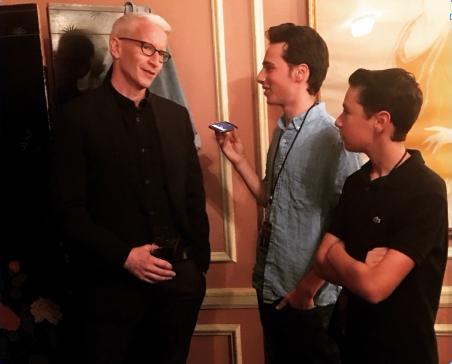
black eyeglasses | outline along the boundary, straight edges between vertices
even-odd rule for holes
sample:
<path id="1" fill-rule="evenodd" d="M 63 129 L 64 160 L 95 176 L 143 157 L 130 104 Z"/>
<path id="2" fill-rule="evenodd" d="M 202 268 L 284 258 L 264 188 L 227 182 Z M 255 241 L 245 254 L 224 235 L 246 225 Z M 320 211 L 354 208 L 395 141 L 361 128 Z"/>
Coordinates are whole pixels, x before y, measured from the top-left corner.
<path id="1" fill-rule="evenodd" d="M 164 63 L 168 62 L 171 57 L 171 56 L 168 52 L 161 50 L 156 49 L 156 47 L 150 43 L 143 41 L 135 39 L 124 37 L 120 37 L 117 39 L 123 40 L 127 40 L 139 43 L 141 44 L 141 49 L 144 54 L 148 56 L 152 56 L 156 51 L 159 55 L 159 58 L 160 62 Z"/>

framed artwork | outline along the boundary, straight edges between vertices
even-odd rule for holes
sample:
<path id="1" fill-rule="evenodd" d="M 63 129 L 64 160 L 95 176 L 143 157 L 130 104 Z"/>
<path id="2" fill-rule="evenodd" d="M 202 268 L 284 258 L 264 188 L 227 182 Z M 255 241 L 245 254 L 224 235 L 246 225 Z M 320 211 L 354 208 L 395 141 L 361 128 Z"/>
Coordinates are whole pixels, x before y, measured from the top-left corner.
<path id="1" fill-rule="evenodd" d="M 348 78 L 357 68 L 382 69 L 395 67 L 404 68 L 415 76 L 423 92 L 424 100 L 420 115 L 407 137 L 406 147 L 420 150 L 427 165 L 441 176 L 446 182 L 449 201 L 449 226 L 451 226 L 451 143 L 452 139 L 451 106 L 451 41 L 450 2 L 442 0 L 345 0 L 338 2 L 323 0 L 309 0 L 310 25 L 316 29 L 326 41 L 330 54 L 330 69 L 321 90 L 321 97 L 330 113 L 336 118 L 341 112 L 343 99 L 348 87 Z"/>

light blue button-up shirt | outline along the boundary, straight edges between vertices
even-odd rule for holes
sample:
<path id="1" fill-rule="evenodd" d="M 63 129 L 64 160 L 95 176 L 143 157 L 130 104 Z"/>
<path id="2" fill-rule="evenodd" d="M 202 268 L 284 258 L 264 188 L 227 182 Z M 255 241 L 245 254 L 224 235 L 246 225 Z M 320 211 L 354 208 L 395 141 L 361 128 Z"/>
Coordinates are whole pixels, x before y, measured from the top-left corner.
<path id="1" fill-rule="evenodd" d="M 363 164 L 359 154 L 346 151 L 332 117 L 326 111 L 323 101 L 311 109 L 297 137 L 296 136 L 306 113 L 301 114 L 290 121 L 287 130 L 282 117 L 278 121 L 267 156 L 266 175 L 268 197 L 292 143 L 294 143 L 276 183 L 270 215 L 270 221 L 272 225 L 269 248 L 267 253 L 257 245 L 257 258 L 253 274 L 253 285 L 266 303 L 271 303 L 284 296 L 295 287 L 302 278 L 311 270 L 315 254 L 322 239 L 333 208 L 338 201 L 345 179 Z M 314 305 L 324 306 L 335 302 L 341 288 L 326 282 L 314 297 Z"/>

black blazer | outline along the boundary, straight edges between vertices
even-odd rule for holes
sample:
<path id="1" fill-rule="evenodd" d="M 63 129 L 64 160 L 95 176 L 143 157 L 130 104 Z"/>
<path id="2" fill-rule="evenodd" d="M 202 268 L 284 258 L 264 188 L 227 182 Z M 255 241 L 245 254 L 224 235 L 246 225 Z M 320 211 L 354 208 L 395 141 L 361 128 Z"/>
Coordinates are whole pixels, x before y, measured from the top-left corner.
<path id="1" fill-rule="evenodd" d="M 129 140 L 107 78 L 103 85 L 92 92 L 62 106 L 52 129 L 54 147 L 55 211 L 63 236 L 71 242 L 77 253 L 89 269 L 102 270 L 110 273 L 124 271 L 123 265 L 131 249 L 149 242 L 149 217 L 142 201 L 138 163 L 133 157 L 135 151 Z M 207 271 L 210 261 L 209 226 L 205 206 L 205 198 L 201 170 L 194 142 L 194 136 L 187 109 L 171 101 L 153 94 L 151 101 L 162 150 L 164 174 L 173 222 L 187 244 L 192 247 L 195 261 L 203 272 Z"/>

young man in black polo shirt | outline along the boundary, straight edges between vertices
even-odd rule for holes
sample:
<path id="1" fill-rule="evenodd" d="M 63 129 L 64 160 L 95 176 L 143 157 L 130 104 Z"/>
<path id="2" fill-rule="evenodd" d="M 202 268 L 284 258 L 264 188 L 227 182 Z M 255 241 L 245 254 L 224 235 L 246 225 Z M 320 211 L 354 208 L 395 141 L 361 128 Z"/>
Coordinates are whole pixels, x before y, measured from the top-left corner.
<path id="1" fill-rule="evenodd" d="M 447 195 L 444 181 L 426 166 L 419 151 L 406 149 L 403 142 L 418 116 L 422 103 L 422 93 L 412 75 L 401 69 L 373 71 L 359 69 L 350 76 L 342 113 L 336 122 L 347 150 L 365 153 L 371 160 L 346 180 L 340 200 L 316 258 L 315 269 L 318 275 L 326 280 L 343 286 L 347 299 L 345 337 L 344 363 L 368 363 L 394 364 L 407 363 L 432 364 L 439 363 L 434 325 L 447 257 L 448 239 Z"/>

